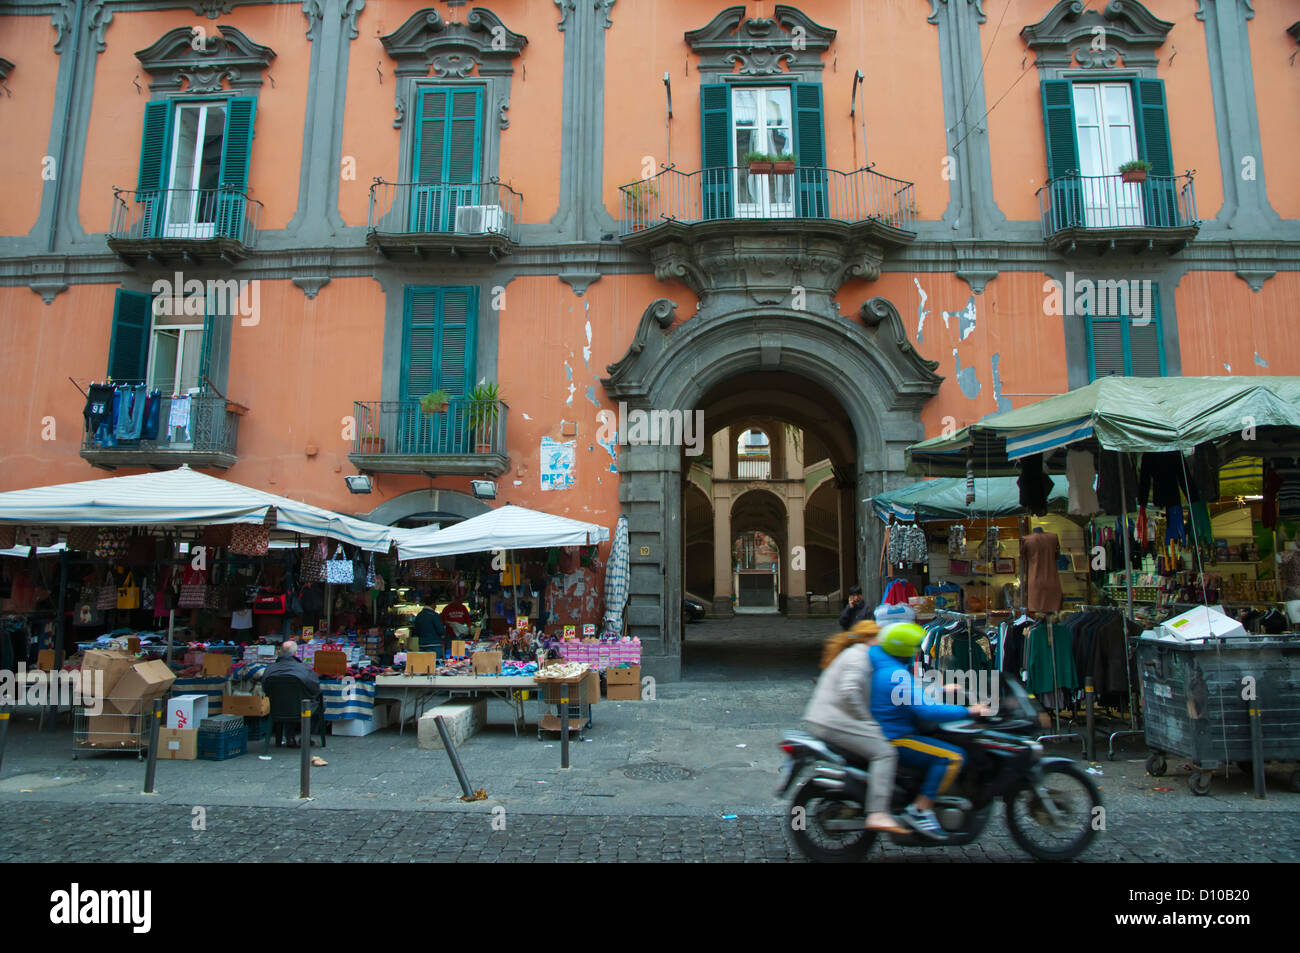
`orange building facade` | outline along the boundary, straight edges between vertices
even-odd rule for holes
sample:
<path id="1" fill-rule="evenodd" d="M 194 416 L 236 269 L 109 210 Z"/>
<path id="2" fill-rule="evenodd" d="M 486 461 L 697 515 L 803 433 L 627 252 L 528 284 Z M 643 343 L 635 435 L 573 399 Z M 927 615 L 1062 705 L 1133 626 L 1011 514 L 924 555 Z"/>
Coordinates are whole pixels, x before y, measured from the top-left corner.
<path id="1" fill-rule="evenodd" d="M 612 526 L 621 512 L 631 523 L 632 579 L 627 628 L 644 641 L 647 671 L 669 679 L 680 673 L 681 597 L 687 588 L 725 614 L 735 597 L 728 562 L 739 533 L 761 531 L 782 544 L 781 607 L 793 615 L 857 582 L 871 590 L 880 530 L 864 499 L 901 483 L 908 444 L 1109 375 L 1300 374 L 1300 187 L 1288 160 L 1300 152 L 1300 0 L 1155 0 L 1086 5 L 1064 0 L 813 0 L 712 5 L 692 0 L 305 0 L 12 0 L 0 9 L 0 183 L 0 370 L 11 411 L 0 417 L 0 490 L 185 465 L 379 522 L 458 519 L 484 511 L 471 482 L 495 482 L 498 500 Z M 96 409 L 112 384 L 159 392 L 158 419 L 121 432 Z M 770 437 L 772 466 L 757 478 L 740 468 L 736 438 L 757 429 Z M 771 527 L 746 495 L 781 481 Z M 344 479 L 369 476 L 368 495 Z"/>

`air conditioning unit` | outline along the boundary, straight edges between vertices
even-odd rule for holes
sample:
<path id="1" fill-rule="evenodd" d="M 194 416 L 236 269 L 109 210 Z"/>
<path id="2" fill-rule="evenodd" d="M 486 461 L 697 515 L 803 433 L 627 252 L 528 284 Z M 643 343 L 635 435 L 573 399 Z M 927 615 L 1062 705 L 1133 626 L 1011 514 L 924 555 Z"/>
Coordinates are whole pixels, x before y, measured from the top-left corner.
<path id="1" fill-rule="evenodd" d="M 470 205 L 456 208 L 455 229 L 456 233 L 472 234 L 495 233 L 503 231 L 503 215 L 500 205 Z"/>

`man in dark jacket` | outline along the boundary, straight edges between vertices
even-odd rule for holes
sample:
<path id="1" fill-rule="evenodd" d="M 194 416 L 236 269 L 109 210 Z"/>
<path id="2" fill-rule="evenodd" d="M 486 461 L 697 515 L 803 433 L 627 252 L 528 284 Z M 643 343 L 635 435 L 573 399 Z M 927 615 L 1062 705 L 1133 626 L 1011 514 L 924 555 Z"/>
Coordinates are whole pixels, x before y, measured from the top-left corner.
<path id="1" fill-rule="evenodd" d="M 262 676 L 262 681 L 265 691 L 268 682 L 277 679 L 294 679 L 301 683 L 311 704 L 313 731 L 318 731 L 324 716 L 324 704 L 319 679 L 316 673 L 296 656 L 297 646 L 295 641 L 286 641 L 279 647 L 276 661 L 267 667 Z M 297 742 L 297 724 L 291 724 L 288 734 L 288 743 L 293 747 Z"/>
<path id="2" fill-rule="evenodd" d="M 428 596 L 422 600 L 424 608 L 413 619 L 411 627 L 413 635 L 417 637 L 421 651 L 435 651 L 440 653 L 440 658 L 446 658 L 450 646 L 445 625 L 436 610 L 434 597 Z"/>
<path id="3" fill-rule="evenodd" d="M 850 588 L 848 602 L 839 616 L 839 620 L 842 630 L 849 630 L 858 622 L 863 620 L 872 621 L 874 617 L 873 610 L 865 604 L 860 586 L 854 586 Z"/>

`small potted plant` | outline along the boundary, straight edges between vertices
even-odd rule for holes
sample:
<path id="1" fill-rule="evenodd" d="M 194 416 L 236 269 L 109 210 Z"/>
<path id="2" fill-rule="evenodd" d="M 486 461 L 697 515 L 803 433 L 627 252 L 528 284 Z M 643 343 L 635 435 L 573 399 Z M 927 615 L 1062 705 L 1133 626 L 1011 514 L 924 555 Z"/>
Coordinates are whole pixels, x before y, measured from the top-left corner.
<path id="1" fill-rule="evenodd" d="M 1123 181 L 1127 183 L 1140 183 L 1145 182 L 1148 174 L 1152 168 L 1151 164 L 1145 160 L 1135 159 L 1121 165 L 1119 169 Z"/>
<path id="2" fill-rule="evenodd" d="M 363 454 L 382 454 L 385 450 L 385 442 L 383 438 L 379 437 L 372 427 L 368 427 L 360 440 L 359 452 Z"/>
<path id="3" fill-rule="evenodd" d="M 422 411 L 429 416 L 446 412 L 449 403 L 450 395 L 444 389 L 439 389 L 426 394 L 420 401 Z"/>
<path id="4" fill-rule="evenodd" d="M 744 162 L 748 165 L 748 170 L 751 175 L 760 175 L 771 174 L 773 170 L 774 159 L 771 155 L 761 152 L 747 152 L 744 157 Z"/>
<path id="5" fill-rule="evenodd" d="M 468 396 L 469 412 L 469 423 L 475 434 L 476 454 L 487 454 L 492 452 L 492 438 L 499 411 L 499 389 L 495 382 L 480 381 L 476 387 L 471 390 Z"/>
<path id="6" fill-rule="evenodd" d="M 783 154 L 773 158 L 773 173 L 780 175 L 790 175 L 794 173 L 796 161 L 798 157 L 794 154 Z"/>

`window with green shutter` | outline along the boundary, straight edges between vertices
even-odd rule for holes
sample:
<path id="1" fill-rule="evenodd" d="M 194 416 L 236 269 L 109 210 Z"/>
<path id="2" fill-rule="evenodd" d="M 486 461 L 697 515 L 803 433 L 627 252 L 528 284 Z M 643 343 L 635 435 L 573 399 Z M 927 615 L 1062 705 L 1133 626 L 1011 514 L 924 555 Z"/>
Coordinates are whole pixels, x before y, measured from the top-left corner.
<path id="1" fill-rule="evenodd" d="M 731 217 L 732 199 L 732 148 L 731 93 L 727 84 L 703 84 L 701 88 L 701 107 L 702 125 L 701 142 L 703 219 L 710 220 Z"/>
<path id="2" fill-rule="evenodd" d="M 136 196 L 142 207 L 139 238 L 166 237 L 185 239 L 232 238 L 242 242 L 246 236 L 246 197 L 256 99 L 252 97 L 231 97 L 219 99 L 154 101 L 146 104 Z"/>
<path id="3" fill-rule="evenodd" d="M 1151 284 L 1148 292 L 1140 290 L 1141 299 L 1137 302 L 1130 301 L 1123 314 L 1107 315 L 1090 315 L 1085 318 L 1090 380 L 1112 375 L 1154 377 L 1165 375 L 1165 363 L 1162 344 L 1162 327 L 1159 289 Z M 1146 304 L 1147 315 L 1141 314 L 1140 304 Z"/>
<path id="4" fill-rule="evenodd" d="M 410 409 L 401 443 L 406 453 L 424 452 L 437 453 L 464 452 L 468 437 L 466 395 L 474 387 L 478 291 L 476 287 L 408 287 L 405 294 L 400 395 Z M 445 390 L 451 399 L 447 412 L 432 417 L 419 413 L 416 403 L 429 392 Z"/>
<path id="5" fill-rule="evenodd" d="M 411 231 L 455 231 L 456 211 L 459 207 L 482 204 L 479 197 L 483 143 L 483 91 L 480 86 L 422 87 L 416 91 L 416 116 L 412 168 Z"/>

